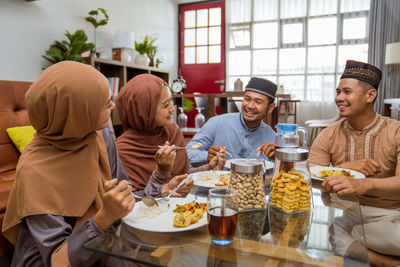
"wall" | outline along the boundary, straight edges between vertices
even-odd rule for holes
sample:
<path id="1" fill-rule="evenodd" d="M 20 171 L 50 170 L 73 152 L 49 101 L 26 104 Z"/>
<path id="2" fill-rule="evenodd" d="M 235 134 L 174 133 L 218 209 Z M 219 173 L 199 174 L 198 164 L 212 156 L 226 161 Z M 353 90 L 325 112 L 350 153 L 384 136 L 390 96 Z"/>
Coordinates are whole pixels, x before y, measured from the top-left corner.
<path id="1" fill-rule="evenodd" d="M 116 1 L 104 0 L 43 0 L 28 2 L 21 0 L 0 0 L 0 80 L 34 81 L 41 74 L 42 68 L 48 66 L 47 61 L 41 57 L 52 43 L 56 40 L 63 40 L 65 30 L 72 32 L 78 29 L 84 29 L 91 42 L 94 38 L 94 30 L 92 25 L 85 21 L 88 11 L 101 7 L 106 9 L 110 18 L 108 24 L 97 29 L 111 35 L 114 30 L 134 31 L 136 40 L 142 41 L 144 36 L 150 34 L 157 34 L 158 38 L 155 44 L 159 46 L 159 51 L 165 54 L 167 60 L 159 66 L 170 71 L 170 80 L 175 79 L 177 75 L 178 39 L 177 4 L 175 0 L 120 0 Z"/>

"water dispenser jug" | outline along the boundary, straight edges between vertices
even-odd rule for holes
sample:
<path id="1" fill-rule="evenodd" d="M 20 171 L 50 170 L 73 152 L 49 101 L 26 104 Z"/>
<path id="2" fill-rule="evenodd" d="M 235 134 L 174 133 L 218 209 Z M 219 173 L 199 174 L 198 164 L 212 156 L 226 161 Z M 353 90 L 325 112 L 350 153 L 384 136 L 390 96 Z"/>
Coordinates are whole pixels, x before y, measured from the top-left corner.
<path id="1" fill-rule="evenodd" d="M 308 133 L 306 128 L 302 127 L 299 127 L 297 124 L 279 123 L 277 125 L 277 136 L 276 149 L 283 148 L 298 148 L 301 144 L 303 148 L 307 148 L 307 137 Z M 302 132 L 302 136 L 301 141 L 298 132 Z"/>

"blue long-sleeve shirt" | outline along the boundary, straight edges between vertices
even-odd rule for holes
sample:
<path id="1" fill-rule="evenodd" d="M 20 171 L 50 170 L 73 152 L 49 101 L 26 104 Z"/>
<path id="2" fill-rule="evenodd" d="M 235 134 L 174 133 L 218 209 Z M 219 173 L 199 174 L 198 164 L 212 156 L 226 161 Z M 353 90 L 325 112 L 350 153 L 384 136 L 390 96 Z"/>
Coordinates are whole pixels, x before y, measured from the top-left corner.
<path id="1" fill-rule="evenodd" d="M 199 165 L 207 162 L 208 150 L 210 146 L 219 146 L 224 145 L 229 153 L 232 154 L 232 158 L 255 158 L 257 155 L 256 149 L 262 144 L 266 142 L 271 143 L 276 143 L 276 134 L 271 127 L 263 122 L 256 128 L 250 128 L 245 124 L 242 113 L 228 113 L 210 118 L 207 122 L 195 136 L 191 140 L 186 147 L 187 154 L 192 165 Z M 190 149 L 196 143 L 202 143 L 201 147 L 197 149 Z M 263 155 L 262 155 L 265 159 L 270 160 Z M 227 155 L 227 160 L 231 157 Z"/>

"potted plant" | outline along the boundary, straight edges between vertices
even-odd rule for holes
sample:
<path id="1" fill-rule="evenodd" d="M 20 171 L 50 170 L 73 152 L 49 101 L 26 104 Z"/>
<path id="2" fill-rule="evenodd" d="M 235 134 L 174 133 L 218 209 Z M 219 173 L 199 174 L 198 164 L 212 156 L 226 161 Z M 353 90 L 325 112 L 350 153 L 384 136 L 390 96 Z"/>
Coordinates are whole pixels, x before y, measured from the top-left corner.
<path id="1" fill-rule="evenodd" d="M 156 38 L 153 39 L 146 35 L 142 43 L 139 43 L 135 41 L 135 50 L 140 54 L 135 57 L 135 63 L 139 65 L 143 65 L 148 66 L 149 64 L 150 59 L 149 52 L 151 54 L 154 61 L 154 57 L 156 50 L 157 47 L 152 44 L 155 42 Z M 149 58 L 145 56 L 148 54 Z"/>
<path id="2" fill-rule="evenodd" d="M 159 65 L 163 62 L 160 58 L 156 58 L 156 67 L 159 68 Z"/>
<path id="3" fill-rule="evenodd" d="M 93 53 L 94 52 L 96 52 L 96 37 L 97 29 L 99 26 L 103 26 L 107 24 L 109 19 L 109 17 L 106 10 L 102 8 L 98 8 L 97 10 L 92 10 L 87 13 L 91 16 L 85 17 L 85 20 L 92 24 L 94 27 L 94 45 L 95 45 Z"/>
<path id="4" fill-rule="evenodd" d="M 45 55 L 41 56 L 48 61 L 53 64 L 61 61 L 68 60 L 79 61 L 77 62 L 87 63 L 86 60 L 81 57 L 82 52 L 90 51 L 94 48 L 94 44 L 85 42 L 88 40 L 86 33 L 82 30 L 78 30 L 73 34 L 66 30 L 65 35 L 68 39 L 68 41 L 64 40 L 60 42 L 61 41 L 55 41 L 54 44 L 50 45 L 49 49 L 45 51 Z"/>

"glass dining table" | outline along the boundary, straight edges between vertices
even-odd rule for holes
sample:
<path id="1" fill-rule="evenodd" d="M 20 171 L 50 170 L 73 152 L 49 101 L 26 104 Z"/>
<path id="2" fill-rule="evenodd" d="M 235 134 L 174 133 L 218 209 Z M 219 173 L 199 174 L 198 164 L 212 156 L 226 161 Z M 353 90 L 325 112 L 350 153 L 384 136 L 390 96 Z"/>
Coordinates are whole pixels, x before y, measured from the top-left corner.
<path id="1" fill-rule="evenodd" d="M 233 242 L 229 245 L 223 246 L 213 244 L 209 235 L 207 225 L 197 229 L 183 232 L 163 233 L 139 230 L 123 223 L 115 229 L 101 235 L 85 244 L 84 248 L 112 257 L 116 257 L 134 264 L 149 266 L 369 266 L 368 254 L 365 244 L 362 220 L 358 198 L 342 200 L 334 194 L 323 193 L 319 188 L 312 188 L 313 209 L 309 211 L 289 214 L 270 206 L 266 209 L 240 212 L 238 225 Z M 206 202 L 209 189 L 193 186 L 191 193 L 197 202 Z M 362 231 L 360 240 L 354 241 L 351 237 L 353 226 Z"/>

